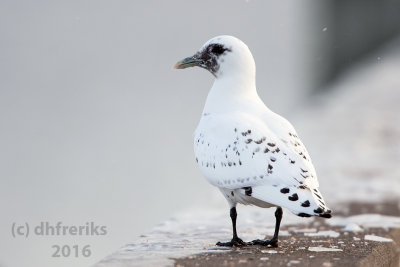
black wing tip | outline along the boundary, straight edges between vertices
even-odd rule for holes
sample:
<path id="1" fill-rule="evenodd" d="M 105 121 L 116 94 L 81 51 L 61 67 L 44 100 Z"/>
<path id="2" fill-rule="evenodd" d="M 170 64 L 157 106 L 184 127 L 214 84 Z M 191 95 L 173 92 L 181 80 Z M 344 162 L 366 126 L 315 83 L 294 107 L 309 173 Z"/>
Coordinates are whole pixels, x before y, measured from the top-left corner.
<path id="1" fill-rule="evenodd" d="M 319 214 L 319 217 L 327 218 L 331 218 L 332 216 L 331 212 L 332 212 L 330 209 L 325 212 L 321 214 Z"/>
<path id="2" fill-rule="evenodd" d="M 328 218 L 328 219 L 332 217 L 331 210 L 328 210 L 323 213 L 318 214 L 314 214 L 310 215 L 312 214 L 302 213 L 298 213 L 297 216 L 303 217 L 307 217 L 316 216 L 324 218 Z"/>
<path id="3" fill-rule="evenodd" d="M 332 215 L 328 213 L 326 213 L 318 215 L 319 217 L 326 218 L 328 219 L 332 217 Z"/>
<path id="4" fill-rule="evenodd" d="M 297 215 L 301 217 L 311 217 L 312 215 L 305 213 L 298 213 Z"/>

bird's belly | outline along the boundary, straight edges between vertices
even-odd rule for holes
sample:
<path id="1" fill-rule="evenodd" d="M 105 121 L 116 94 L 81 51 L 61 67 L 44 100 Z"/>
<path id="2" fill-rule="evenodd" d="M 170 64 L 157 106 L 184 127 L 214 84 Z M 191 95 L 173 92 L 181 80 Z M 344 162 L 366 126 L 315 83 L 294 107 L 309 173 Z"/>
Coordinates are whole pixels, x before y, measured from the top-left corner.
<path id="1" fill-rule="evenodd" d="M 239 203 L 245 205 L 252 205 L 257 206 L 263 208 L 267 208 L 271 207 L 276 206 L 276 205 L 254 198 L 250 196 L 246 195 L 246 190 L 242 188 L 238 189 L 219 188 L 221 192 L 228 201 L 228 202 L 235 203 Z"/>

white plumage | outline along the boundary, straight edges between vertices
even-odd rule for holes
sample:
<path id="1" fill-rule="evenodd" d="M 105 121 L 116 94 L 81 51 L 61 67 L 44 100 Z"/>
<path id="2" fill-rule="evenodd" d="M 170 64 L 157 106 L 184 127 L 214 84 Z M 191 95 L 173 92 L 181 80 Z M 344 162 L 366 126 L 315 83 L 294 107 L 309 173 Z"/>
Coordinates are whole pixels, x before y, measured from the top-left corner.
<path id="1" fill-rule="evenodd" d="M 293 127 L 287 120 L 268 109 L 257 94 L 255 82 L 255 64 L 251 52 L 243 42 L 233 36 L 219 36 L 210 40 L 192 57 L 177 63 L 176 68 L 183 68 L 196 65 L 207 69 L 216 77 L 207 99 L 200 122 L 194 134 L 194 149 L 197 162 L 204 177 L 213 185 L 218 187 L 228 201 L 231 207 L 235 207 L 237 203 L 254 205 L 262 207 L 280 206 L 285 207 L 295 214 L 301 216 L 313 216 L 330 217 L 330 211 L 327 207 L 318 189 L 318 182 L 315 170 L 308 153 Z"/>

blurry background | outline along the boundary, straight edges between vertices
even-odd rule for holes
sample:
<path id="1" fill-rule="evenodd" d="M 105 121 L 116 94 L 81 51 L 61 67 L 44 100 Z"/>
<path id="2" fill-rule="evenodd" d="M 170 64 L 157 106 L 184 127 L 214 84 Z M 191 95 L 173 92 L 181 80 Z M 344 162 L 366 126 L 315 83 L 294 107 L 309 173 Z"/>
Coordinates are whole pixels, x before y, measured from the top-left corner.
<path id="1" fill-rule="evenodd" d="M 243 40 L 251 49 L 257 65 L 257 85 L 260 96 L 271 109 L 291 119 L 339 77 L 360 60 L 397 36 L 400 29 L 400 2 L 395 0 L 287 1 L 124 1 L 15 1 L 1 0 L 0 5 L 0 178 L 0 266 L 85 266 L 94 263 L 178 211 L 225 204 L 223 198 L 201 177 L 193 157 L 192 134 L 198 122 L 213 76 L 203 70 L 194 68 L 183 71 L 171 70 L 175 62 L 196 52 L 208 39 L 221 34 L 233 35 Z M 11 226 L 13 222 L 36 225 L 42 221 L 79 226 L 91 221 L 107 227 L 107 236 L 11 238 Z M 91 245 L 93 254 L 88 258 L 51 258 L 53 244 Z M 314 133 L 307 133 L 305 144 L 312 143 Z M 385 58 L 379 59 L 374 64 L 379 64 Z"/>

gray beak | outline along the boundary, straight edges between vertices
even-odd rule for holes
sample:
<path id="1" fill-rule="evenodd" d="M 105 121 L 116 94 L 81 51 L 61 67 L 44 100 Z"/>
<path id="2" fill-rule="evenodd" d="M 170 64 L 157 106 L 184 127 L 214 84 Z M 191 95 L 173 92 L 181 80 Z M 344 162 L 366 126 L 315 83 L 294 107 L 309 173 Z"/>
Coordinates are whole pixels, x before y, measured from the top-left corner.
<path id="1" fill-rule="evenodd" d="M 179 61 L 174 65 L 174 69 L 184 69 L 190 67 L 199 66 L 202 61 L 201 59 L 197 59 L 193 57 L 188 57 L 184 59 L 180 61 Z"/>

